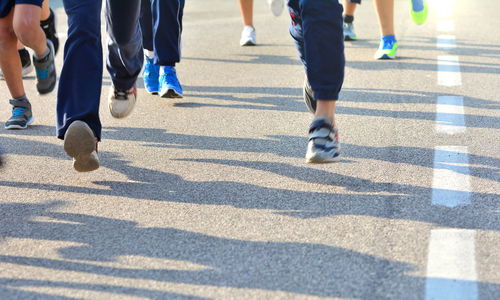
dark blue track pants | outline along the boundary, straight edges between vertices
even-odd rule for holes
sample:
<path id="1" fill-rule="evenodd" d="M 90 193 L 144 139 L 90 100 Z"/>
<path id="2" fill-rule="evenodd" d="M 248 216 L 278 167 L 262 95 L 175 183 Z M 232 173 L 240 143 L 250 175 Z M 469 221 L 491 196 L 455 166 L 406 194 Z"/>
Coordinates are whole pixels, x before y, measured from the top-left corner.
<path id="1" fill-rule="evenodd" d="M 343 22 L 342 15 L 343 9 L 337 0 L 288 0 L 288 6 L 292 20 L 290 28 L 290 32 L 294 40 L 298 50 L 300 58 L 304 64 L 307 76 L 316 100 L 337 100 L 343 83 L 345 62 L 344 51 Z"/>
<path id="2" fill-rule="evenodd" d="M 76 120 L 81 120 L 87 123 L 99 139 L 101 138 L 101 125 L 99 117 L 99 107 L 102 83 L 103 63 L 101 39 L 101 10 L 102 0 L 63 0 L 64 7 L 68 17 L 68 38 L 65 45 L 64 54 L 64 62 L 60 77 L 58 93 L 57 110 L 57 136 L 62 139 L 69 125 Z M 106 21 L 108 36 L 108 49 L 107 68 L 114 86 L 120 89 L 130 89 L 135 83 L 142 67 L 143 60 L 142 43 L 142 36 L 139 21 L 141 6 L 140 0 L 107 0 Z"/>
<path id="3" fill-rule="evenodd" d="M 180 61 L 181 55 L 181 42 L 182 22 L 183 12 L 185 0 L 142 0 L 141 26 L 143 35 L 143 48 L 154 52 L 154 63 L 163 66 L 173 66 Z"/>

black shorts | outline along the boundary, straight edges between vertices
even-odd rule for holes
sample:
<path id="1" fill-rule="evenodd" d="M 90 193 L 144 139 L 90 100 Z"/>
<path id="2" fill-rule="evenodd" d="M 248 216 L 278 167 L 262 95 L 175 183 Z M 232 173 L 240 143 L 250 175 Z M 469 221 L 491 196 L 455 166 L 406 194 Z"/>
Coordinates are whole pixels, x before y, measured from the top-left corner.
<path id="1" fill-rule="evenodd" d="M 35 5 L 41 7 L 42 5 L 43 0 L 0 0 L 0 18 L 4 18 L 9 14 L 11 10 L 15 5 L 22 4 L 28 4 Z"/>

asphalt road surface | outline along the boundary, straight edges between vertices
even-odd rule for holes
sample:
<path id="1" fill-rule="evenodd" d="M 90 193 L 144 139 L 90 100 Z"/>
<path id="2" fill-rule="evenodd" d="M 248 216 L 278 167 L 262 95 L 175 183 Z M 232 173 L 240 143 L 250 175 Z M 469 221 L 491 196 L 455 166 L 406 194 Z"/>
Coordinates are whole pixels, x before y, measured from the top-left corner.
<path id="1" fill-rule="evenodd" d="M 109 74 L 104 73 L 101 114 L 104 130 L 100 149 L 101 169 L 84 175 L 74 171 L 55 134 L 55 94 L 37 96 L 34 77 L 24 80 L 36 121 L 27 131 L 0 131 L 4 165 L 0 172 L 0 299 L 473 299 L 500 299 L 500 1 L 429 1 L 432 5 L 427 24 L 415 26 L 409 18 L 409 1 L 396 1 L 396 29 L 400 47 L 397 61 L 377 61 L 372 58 L 378 45 L 379 33 L 372 1 L 366 0 L 358 9 L 355 22 L 359 40 L 346 43 L 346 77 L 338 108 L 338 121 L 344 152 L 340 164 L 311 165 L 304 162 L 307 131 L 311 118 L 302 100 L 303 72 L 287 29 L 289 16 L 273 17 L 263 0 L 255 2 L 255 22 L 259 47 L 239 47 L 241 24 L 236 0 L 187 0 L 185 11 L 183 60 L 176 69 L 185 91 L 185 99 L 167 100 L 146 94 L 140 77 L 139 101 L 132 115 L 122 120 L 113 119 L 108 112 L 106 99 L 110 83 Z M 0 84 L 1 102 L 0 125 L 10 117 L 9 94 L 3 80 Z M 66 21 L 61 1 L 53 1 L 61 39 L 65 41 Z M 62 52 L 56 57 L 59 70 L 62 65 Z"/>

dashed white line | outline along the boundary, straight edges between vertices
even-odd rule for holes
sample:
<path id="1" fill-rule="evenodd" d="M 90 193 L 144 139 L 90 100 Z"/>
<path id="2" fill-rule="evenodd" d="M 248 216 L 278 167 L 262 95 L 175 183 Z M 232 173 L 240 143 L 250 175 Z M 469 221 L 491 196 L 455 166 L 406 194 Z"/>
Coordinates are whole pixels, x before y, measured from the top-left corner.
<path id="1" fill-rule="evenodd" d="M 455 36 L 451 35 L 440 35 L 437 37 L 436 44 L 437 49 L 446 50 L 455 49 L 456 47 L 456 40 Z"/>
<path id="2" fill-rule="evenodd" d="M 436 111 L 436 133 L 451 134 L 449 135 L 463 133 L 466 131 L 464 113 L 463 100 L 463 96 L 439 96 L 437 100 Z"/>
<path id="3" fill-rule="evenodd" d="M 427 265 L 426 300 L 476 300 L 478 296 L 477 273 L 475 259 L 475 231 L 471 230 L 455 229 L 439 229 L 431 231 Z"/>
<path id="4" fill-rule="evenodd" d="M 460 66 L 458 56 L 438 56 L 437 62 L 438 64 L 438 84 L 442 86 L 460 86 L 462 83 L 461 77 Z"/>
<path id="5" fill-rule="evenodd" d="M 435 148 L 434 163 L 433 185 L 432 196 L 432 204 L 447 207 L 456 207 L 462 205 L 467 205 L 471 203 L 470 196 L 471 187 L 470 183 L 469 168 L 468 151 L 467 147 L 461 146 L 439 146 Z"/>

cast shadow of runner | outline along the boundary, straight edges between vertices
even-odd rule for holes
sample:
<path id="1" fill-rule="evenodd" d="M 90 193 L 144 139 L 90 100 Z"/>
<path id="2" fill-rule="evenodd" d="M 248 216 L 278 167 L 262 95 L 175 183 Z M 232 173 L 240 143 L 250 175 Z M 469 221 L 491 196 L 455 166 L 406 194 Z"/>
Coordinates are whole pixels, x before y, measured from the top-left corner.
<path id="1" fill-rule="evenodd" d="M 3 216 L 0 220 L 0 240 L 11 238 L 65 242 L 82 244 L 82 246 L 70 246 L 57 249 L 60 259 L 0 254 L 0 263 L 58 271 L 66 271 L 107 276 L 115 279 L 134 279 L 217 287 L 288 292 L 301 295 L 371 299 L 394 293 L 387 284 L 395 281 L 409 287 L 422 287 L 423 279 L 406 274 L 417 270 L 412 265 L 394 261 L 355 251 L 321 244 L 289 242 L 261 242 L 224 238 L 172 228 L 144 227 L 130 221 L 80 214 L 53 212 L 66 203 L 61 201 L 41 204 L 12 203 L 0 205 Z M 28 287 L 39 287 L 76 288 L 85 290 L 159 298 L 181 296 L 160 291 L 103 284 L 86 284 L 73 282 L 28 280 L 2 277 L 0 281 L 0 294 L 11 288 Z M 165 259 L 165 263 L 147 268 L 134 268 L 126 264 L 120 265 L 120 257 Z M 185 262 L 187 267 L 168 267 L 171 260 L 181 263 Z M 44 221 L 37 221 L 41 216 Z"/>

